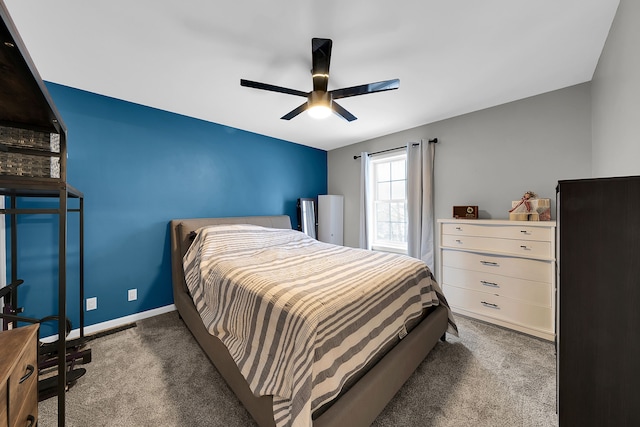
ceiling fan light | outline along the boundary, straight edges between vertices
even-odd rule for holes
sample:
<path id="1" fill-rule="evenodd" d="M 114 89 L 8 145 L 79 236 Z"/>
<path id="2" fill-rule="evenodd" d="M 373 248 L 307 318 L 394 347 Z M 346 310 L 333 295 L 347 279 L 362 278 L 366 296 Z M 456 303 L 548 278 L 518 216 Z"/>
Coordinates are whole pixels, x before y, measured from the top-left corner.
<path id="1" fill-rule="evenodd" d="M 321 105 L 316 105 L 312 106 L 307 110 L 309 115 L 310 116 L 315 119 L 323 119 L 331 115 L 332 111 L 330 107 L 329 106 L 320 104 Z"/>
<path id="2" fill-rule="evenodd" d="M 331 115 L 332 111 L 331 106 L 331 97 L 329 93 L 325 91 L 314 91 L 310 93 L 308 101 L 309 105 L 308 112 L 310 116 L 316 119 L 322 119 L 327 117 Z"/>

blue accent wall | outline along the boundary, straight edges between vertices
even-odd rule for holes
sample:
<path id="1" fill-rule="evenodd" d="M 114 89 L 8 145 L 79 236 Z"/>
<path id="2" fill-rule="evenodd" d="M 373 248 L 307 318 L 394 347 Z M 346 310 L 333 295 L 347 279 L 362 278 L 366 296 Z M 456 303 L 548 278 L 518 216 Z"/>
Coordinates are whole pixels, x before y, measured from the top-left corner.
<path id="1" fill-rule="evenodd" d="M 296 204 L 299 197 L 314 197 L 327 192 L 327 152 L 320 150 L 51 83 L 46 84 L 68 128 L 68 182 L 84 193 L 85 229 L 85 297 L 98 297 L 98 309 L 85 313 L 85 326 L 172 304 L 169 221 L 174 218 L 287 214 L 297 227 Z M 19 219 L 19 277 L 26 281 L 20 288 L 19 301 L 27 316 L 43 317 L 57 312 L 57 217 L 48 215 L 21 215 Z M 78 267 L 78 215 L 70 212 L 68 240 L 68 315 L 77 329 L 79 320 Z M 26 198 L 19 201 L 21 207 L 42 206 L 53 202 Z M 138 301 L 127 302 L 127 289 L 138 288 Z M 54 333 L 54 324 L 41 335 Z M 70 207 L 77 207 L 77 200 L 70 200 Z"/>

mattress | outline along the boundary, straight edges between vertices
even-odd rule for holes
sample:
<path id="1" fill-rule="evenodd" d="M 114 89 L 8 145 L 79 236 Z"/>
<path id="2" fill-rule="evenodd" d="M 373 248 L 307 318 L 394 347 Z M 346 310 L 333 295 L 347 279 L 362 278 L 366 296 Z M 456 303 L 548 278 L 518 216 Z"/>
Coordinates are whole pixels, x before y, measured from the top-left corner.
<path id="1" fill-rule="evenodd" d="M 273 229 L 247 225 L 226 225 L 201 228 L 183 260 L 186 282 L 195 304 L 209 332 L 225 343 L 254 395 L 273 395 L 274 417 L 277 425 L 310 426 L 312 411 L 336 397 L 347 382 L 388 344 L 406 335 L 406 324 L 421 315 L 425 307 L 440 305 L 442 298 L 438 286 L 424 263 L 409 257 L 342 247 L 320 243 L 297 231 Z M 456 332 L 450 314 L 450 332 Z"/>

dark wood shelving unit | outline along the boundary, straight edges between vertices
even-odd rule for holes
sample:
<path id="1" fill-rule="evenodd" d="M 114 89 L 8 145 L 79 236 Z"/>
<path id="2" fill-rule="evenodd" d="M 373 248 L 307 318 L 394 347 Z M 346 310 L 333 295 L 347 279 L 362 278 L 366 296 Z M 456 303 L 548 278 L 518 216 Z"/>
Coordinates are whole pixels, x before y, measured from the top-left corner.
<path id="1" fill-rule="evenodd" d="M 59 135 L 59 148 L 48 151 L 32 147 L 0 142 L 0 162 L 0 195 L 8 197 L 9 205 L 0 211 L 10 220 L 11 264 L 12 282 L 18 279 L 17 238 L 19 226 L 16 216 L 26 214 L 55 214 L 58 218 L 59 243 L 58 260 L 58 311 L 52 315 L 58 315 L 58 340 L 56 346 L 58 356 L 66 354 L 66 299 L 67 269 L 66 265 L 67 245 L 67 213 L 76 211 L 79 215 L 80 238 L 79 257 L 80 279 L 80 335 L 84 338 L 83 281 L 84 195 L 67 183 L 67 129 L 16 28 L 4 3 L 0 0 L 0 13 L 2 20 L 0 27 L 0 126 L 5 129 L 35 132 L 41 135 Z M 47 176 L 32 174 L 19 170 L 17 174 L 7 170 L 11 160 L 6 160 L 3 166 L 1 162 L 9 156 L 30 158 L 45 164 L 51 158 L 51 174 Z M 57 372 L 58 426 L 65 426 L 66 357 L 58 357 Z M 17 204 L 24 197 L 57 200 L 57 206 L 50 208 L 22 208 Z M 68 199 L 79 199 L 78 208 L 69 208 Z M 9 302 L 17 308 L 17 292 L 13 291 Z"/>

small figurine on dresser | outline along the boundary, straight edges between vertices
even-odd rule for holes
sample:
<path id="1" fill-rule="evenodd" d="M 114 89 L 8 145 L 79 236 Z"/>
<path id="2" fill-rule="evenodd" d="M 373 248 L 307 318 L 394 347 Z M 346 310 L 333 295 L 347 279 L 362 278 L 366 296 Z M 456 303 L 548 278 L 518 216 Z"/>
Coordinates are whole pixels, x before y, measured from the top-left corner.
<path id="1" fill-rule="evenodd" d="M 512 201 L 512 209 L 509 210 L 509 220 L 530 221 L 547 221 L 551 220 L 550 203 L 550 199 L 546 198 L 539 198 L 535 192 L 527 190 L 519 201 Z"/>

